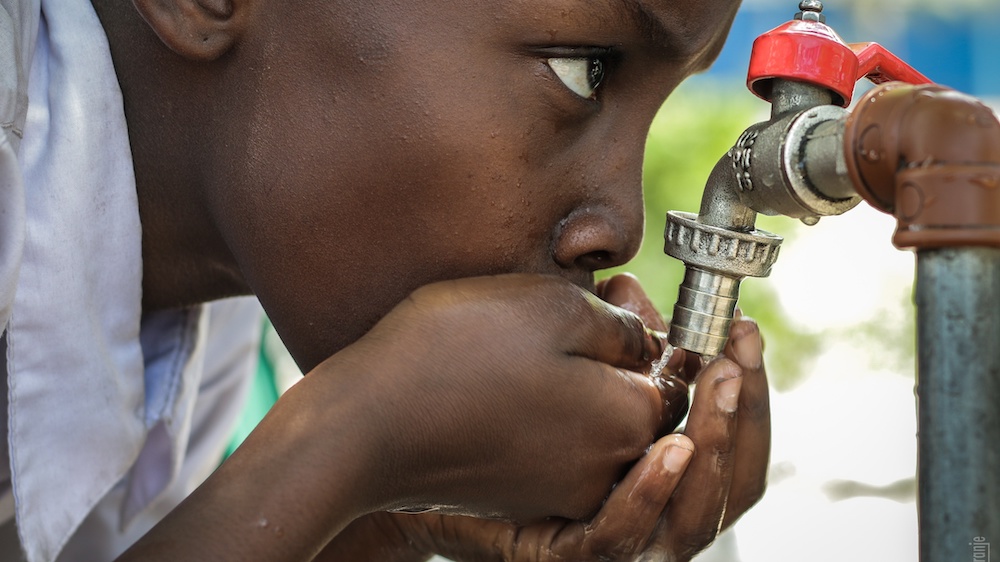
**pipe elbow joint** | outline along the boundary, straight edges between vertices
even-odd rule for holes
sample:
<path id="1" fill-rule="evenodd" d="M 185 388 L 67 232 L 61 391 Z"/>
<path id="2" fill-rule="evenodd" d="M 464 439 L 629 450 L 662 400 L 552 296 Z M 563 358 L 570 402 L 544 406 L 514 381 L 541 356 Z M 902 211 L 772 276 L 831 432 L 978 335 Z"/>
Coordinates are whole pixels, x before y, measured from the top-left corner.
<path id="1" fill-rule="evenodd" d="M 938 85 L 912 86 L 894 82 L 885 84 L 869 92 L 847 119 L 844 136 L 844 148 L 848 172 L 859 193 L 877 209 L 895 216 L 899 223 L 892 242 L 898 247 L 930 248 L 956 246 L 983 246 L 1000 247 L 1000 122 L 992 110 L 974 98 Z"/>

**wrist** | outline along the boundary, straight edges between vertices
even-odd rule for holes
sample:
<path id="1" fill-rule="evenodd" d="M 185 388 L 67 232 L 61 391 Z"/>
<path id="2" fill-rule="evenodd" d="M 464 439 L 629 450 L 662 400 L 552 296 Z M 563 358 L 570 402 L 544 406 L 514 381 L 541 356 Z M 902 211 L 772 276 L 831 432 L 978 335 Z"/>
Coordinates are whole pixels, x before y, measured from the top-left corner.
<path id="1" fill-rule="evenodd" d="M 235 559 L 251 561 L 310 560 L 353 520 L 373 509 L 370 455 L 370 439 L 357 428 L 364 428 L 363 412 L 348 389 L 340 388 L 332 372 L 314 380 L 305 379 L 284 394 L 236 452 L 178 507 L 123 556 L 123 560 Z"/>
<path id="2" fill-rule="evenodd" d="M 259 440 L 255 443 L 248 439 L 248 443 L 267 451 L 283 472 L 277 475 L 290 492 L 301 498 L 315 517 L 327 521 L 339 532 L 355 519 L 380 509 L 384 485 L 378 481 L 379 452 L 377 438 L 371 417 L 372 407 L 357 386 L 363 375 L 331 359 L 319 366 L 282 396 L 252 435 Z"/>
<path id="3" fill-rule="evenodd" d="M 407 517 L 392 513 L 378 512 L 360 518 L 354 521 L 331 541 L 326 547 L 312 562 L 319 562 L 349 560 L 377 560 L 381 562 L 424 562 L 434 554 L 429 541 L 423 540 L 421 533 L 416 533 L 407 522 Z"/>

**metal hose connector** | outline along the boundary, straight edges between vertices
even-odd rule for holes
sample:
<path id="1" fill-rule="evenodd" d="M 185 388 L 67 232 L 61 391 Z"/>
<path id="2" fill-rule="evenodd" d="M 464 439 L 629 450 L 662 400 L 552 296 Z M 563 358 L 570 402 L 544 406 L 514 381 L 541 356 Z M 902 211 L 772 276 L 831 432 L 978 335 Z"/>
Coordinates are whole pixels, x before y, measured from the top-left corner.
<path id="1" fill-rule="evenodd" d="M 724 349 L 738 297 L 740 281 L 746 276 L 763 277 L 768 275 L 777 257 L 782 238 L 766 231 L 754 230 L 742 232 L 699 222 L 699 217 L 692 213 L 670 211 L 667 216 L 667 227 L 665 233 L 665 252 L 687 264 L 686 273 L 675 305 L 668 339 L 671 345 L 707 356 L 718 355 Z"/>

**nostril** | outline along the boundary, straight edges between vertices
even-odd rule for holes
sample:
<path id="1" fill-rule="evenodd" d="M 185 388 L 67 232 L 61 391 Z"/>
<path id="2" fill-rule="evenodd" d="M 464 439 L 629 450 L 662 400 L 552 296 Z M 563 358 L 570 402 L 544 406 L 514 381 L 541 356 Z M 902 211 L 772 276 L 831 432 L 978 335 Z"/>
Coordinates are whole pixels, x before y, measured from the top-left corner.
<path id="1" fill-rule="evenodd" d="M 595 262 L 602 263 L 610 262 L 612 258 L 610 253 L 606 251 L 595 251 L 583 256 L 577 260 L 584 258 Z"/>
<path id="2" fill-rule="evenodd" d="M 585 269 L 592 270 L 602 269 L 611 267 L 614 260 L 611 253 L 607 251 L 595 251 L 581 256 L 576 259 L 576 264 Z"/>

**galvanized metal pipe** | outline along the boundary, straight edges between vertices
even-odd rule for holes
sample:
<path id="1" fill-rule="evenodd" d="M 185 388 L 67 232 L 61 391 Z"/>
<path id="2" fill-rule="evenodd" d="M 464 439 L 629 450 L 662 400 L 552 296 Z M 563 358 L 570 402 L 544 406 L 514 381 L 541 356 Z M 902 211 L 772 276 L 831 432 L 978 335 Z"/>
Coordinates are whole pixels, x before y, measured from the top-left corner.
<path id="1" fill-rule="evenodd" d="M 919 517 L 921 562 L 975 562 L 988 560 L 991 540 L 1000 545 L 1000 249 L 964 247 L 920 250 L 917 255 L 916 299 L 918 314 Z"/>

